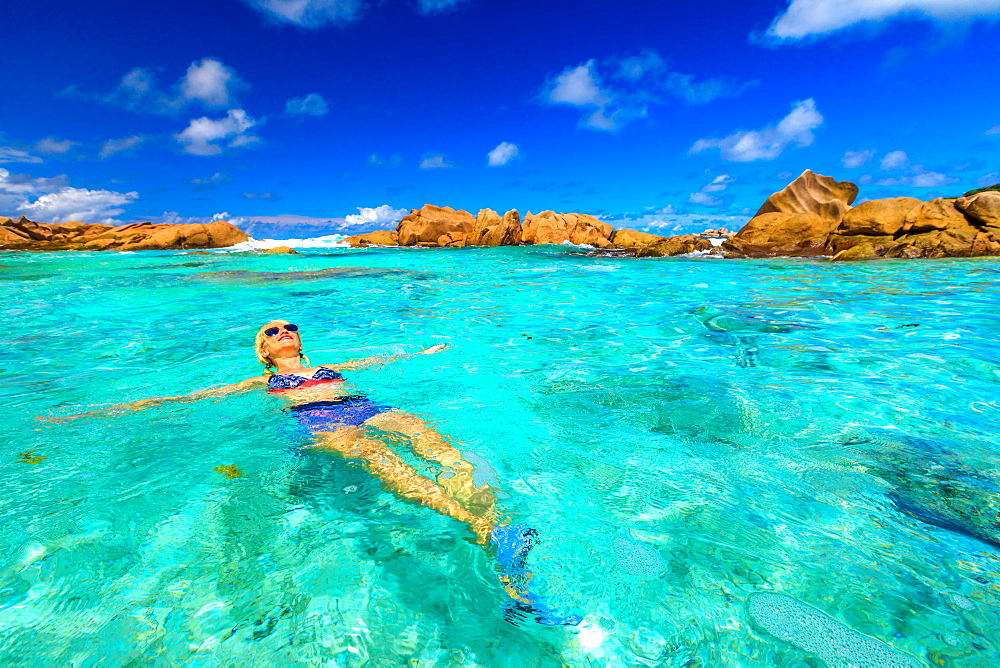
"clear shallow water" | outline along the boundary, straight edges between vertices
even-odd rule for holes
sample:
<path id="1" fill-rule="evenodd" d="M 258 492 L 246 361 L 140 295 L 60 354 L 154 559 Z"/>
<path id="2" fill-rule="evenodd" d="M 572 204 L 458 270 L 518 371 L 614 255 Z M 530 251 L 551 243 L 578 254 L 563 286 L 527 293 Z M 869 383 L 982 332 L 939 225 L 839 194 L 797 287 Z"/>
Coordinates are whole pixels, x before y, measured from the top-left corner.
<path id="1" fill-rule="evenodd" d="M 1000 418 L 1000 263 L 990 259 L 838 265 L 806 261 L 624 260 L 587 258 L 569 247 L 440 250 L 345 250 L 310 256 L 135 254 L 2 254 L 0 264 L 5 353 L 0 369 L 0 424 L 6 440 L 0 460 L 0 663 L 30 665 L 394 665 L 497 666 L 618 665 L 717 666 L 920 665 L 990 666 L 1000 662 L 1000 474 L 997 470 Z M 294 448 L 307 443 L 275 399 L 259 393 L 56 424 L 34 418 L 157 395 L 175 395 L 256 375 L 251 337 L 272 316 L 297 321 L 314 364 L 450 343 L 450 350 L 348 375 L 375 399 L 420 414 L 453 439 L 497 486 L 510 519 L 537 527 L 543 539 L 529 559 L 551 604 L 587 617 L 581 627 L 511 626 L 501 616 L 504 595 L 488 558 L 459 523 L 397 500 L 354 464 Z M 246 475 L 230 480 L 213 469 L 231 463 Z"/>

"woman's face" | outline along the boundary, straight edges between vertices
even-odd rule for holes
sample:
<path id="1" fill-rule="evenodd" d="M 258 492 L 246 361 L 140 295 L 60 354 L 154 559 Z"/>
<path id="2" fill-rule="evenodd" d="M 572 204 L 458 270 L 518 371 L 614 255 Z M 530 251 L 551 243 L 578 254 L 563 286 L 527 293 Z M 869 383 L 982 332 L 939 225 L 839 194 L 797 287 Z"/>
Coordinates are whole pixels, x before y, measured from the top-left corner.
<path id="1" fill-rule="evenodd" d="M 265 331 L 272 328 L 276 328 L 279 330 L 271 336 L 265 336 L 262 347 L 265 356 L 269 357 L 278 352 L 288 352 L 297 353 L 301 348 L 301 341 L 298 332 L 293 332 L 286 330 L 284 321 L 275 321 L 267 324 Z"/>

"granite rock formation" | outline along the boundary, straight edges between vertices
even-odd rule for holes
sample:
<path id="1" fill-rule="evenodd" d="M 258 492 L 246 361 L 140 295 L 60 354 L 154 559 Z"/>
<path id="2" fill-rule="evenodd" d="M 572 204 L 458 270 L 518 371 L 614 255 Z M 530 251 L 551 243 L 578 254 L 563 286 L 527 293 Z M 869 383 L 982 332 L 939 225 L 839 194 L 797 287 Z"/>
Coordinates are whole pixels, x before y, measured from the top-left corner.
<path id="1" fill-rule="evenodd" d="M 17 221 L 0 216 L 0 245 L 6 250 L 35 250 L 54 251 L 77 250 L 91 251 L 106 250 L 126 251 L 145 250 L 167 250 L 228 247 L 249 240 L 247 234 L 225 221 L 219 221 L 207 224 L 155 224 L 148 222 L 116 226 L 69 221 L 64 223 L 45 224 L 31 221 L 22 216 Z"/>
<path id="2" fill-rule="evenodd" d="M 348 237 L 344 240 L 353 247 L 382 246 L 398 246 L 398 235 L 397 231 L 379 230 L 363 234 Z"/>
<path id="3" fill-rule="evenodd" d="M 585 244 L 599 248 L 608 248 L 614 246 L 609 239 L 613 231 L 612 226 L 586 214 L 567 213 L 561 214 L 551 211 L 544 211 L 537 214 L 528 213 L 522 225 L 522 243 L 527 245 L 538 244 L 560 244 L 568 241 L 573 244 L 580 245 Z"/>
<path id="4" fill-rule="evenodd" d="M 619 248 L 639 248 L 653 244 L 666 239 L 666 237 L 647 233 L 627 228 L 614 231 L 610 238 L 612 245 Z"/>
<path id="5" fill-rule="evenodd" d="M 807 168 L 801 175 L 780 191 L 771 195 L 758 210 L 754 217 L 769 213 L 814 214 L 828 221 L 840 222 L 858 195 L 858 185 L 848 181 L 838 182 L 833 178 L 816 174 Z"/>
<path id="6" fill-rule="evenodd" d="M 636 257 L 658 257 L 682 255 L 697 252 L 711 251 L 713 247 L 709 240 L 698 235 L 692 234 L 662 238 L 658 241 L 641 247 L 636 250 Z"/>
<path id="7" fill-rule="evenodd" d="M 458 247 L 465 246 L 467 237 L 475 231 L 476 219 L 467 211 L 426 204 L 421 209 L 412 209 L 397 225 L 398 244 L 402 246 L 447 246 Z"/>
<path id="8" fill-rule="evenodd" d="M 727 257 L 830 256 L 836 261 L 863 260 L 882 258 L 934 258 L 1000 255 L 1000 191 L 981 192 L 960 198 L 939 198 L 926 202 L 906 197 L 872 200 L 849 209 L 857 193 L 856 185 L 807 171 L 786 188 L 770 197 L 758 213 L 734 237 L 722 244 Z"/>
<path id="9" fill-rule="evenodd" d="M 522 228 L 519 214 L 517 210 L 508 210 L 501 219 L 497 212 L 491 209 L 481 209 L 476 218 L 474 231 L 467 240 L 466 245 L 491 247 L 500 246 L 513 246 L 520 245 L 522 238 Z"/>

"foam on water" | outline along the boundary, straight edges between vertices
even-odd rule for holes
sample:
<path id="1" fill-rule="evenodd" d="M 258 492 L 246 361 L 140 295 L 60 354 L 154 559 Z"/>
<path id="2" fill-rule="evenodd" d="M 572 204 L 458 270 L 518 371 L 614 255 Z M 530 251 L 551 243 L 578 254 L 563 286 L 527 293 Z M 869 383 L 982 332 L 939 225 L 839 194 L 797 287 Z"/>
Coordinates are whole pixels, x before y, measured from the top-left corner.
<path id="1" fill-rule="evenodd" d="M 228 251 L 258 251 L 285 246 L 297 249 L 320 249 L 351 248 L 344 240 L 347 236 L 340 234 L 333 234 L 324 236 L 300 239 L 255 239 L 251 237 L 248 241 L 240 243 L 223 250 Z"/>
<path id="2" fill-rule="evenodd" d="M 126 665 L 137 663 L 212 665 L 663 665 L 764 666 L 866 663 L 1000 666 L 1000 561 L 995 514 L 1000 505 L 1000 363 L 999 262 L 993 259 L 837 264 L 801 260 L 743 261 L 601 258 L 564 246 L 480 249 L 300 249 L 302 255 L 143 253 L 6 253 L 0 258 L 1 314 L 8 325 L 0 367 L 0 477 L 0 645 L 4 665 Z M 35 420 L 152 396 L 179 395 L 258 374 L 251 343 L 258 324 L 277 316 L 298 323 L 313 363 L 413 352 L 447 342 L 448 351 L 345 374 L 360 392 L 425 419 L 459 449 L 477 470 L 448 484 L 495 487 L 501 517 L 539 532 L 528 562 L 548 607 L 586 615 L 580 627 L 513 626 L 504 620 L 505 593 L 492 560 L 463 526 L 422 506 L 401 502 L 361 467 L 315 449 L 276 396 L 256 392 L 55 423 Z M 436 479 L 440 469 L 418 457 L 402 434 L 378 434 L 420 473 Z"/>

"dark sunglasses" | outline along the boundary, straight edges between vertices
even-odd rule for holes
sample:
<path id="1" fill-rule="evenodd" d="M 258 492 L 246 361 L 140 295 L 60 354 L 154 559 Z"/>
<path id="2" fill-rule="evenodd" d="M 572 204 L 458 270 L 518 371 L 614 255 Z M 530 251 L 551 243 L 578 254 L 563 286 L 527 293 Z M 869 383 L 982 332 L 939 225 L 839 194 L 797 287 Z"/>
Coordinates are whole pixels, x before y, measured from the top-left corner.
<path id="1" fill-rule="evenodd" d="M 289 332 L 297 332 L 299 328 L 297 325 L 288 323 L 290 324 L 283 325 L 283 327 L 272 327 L 264 330 L 264 334 L 268 337 L 272 337 L 276 335 L 282 328 Z"/>

